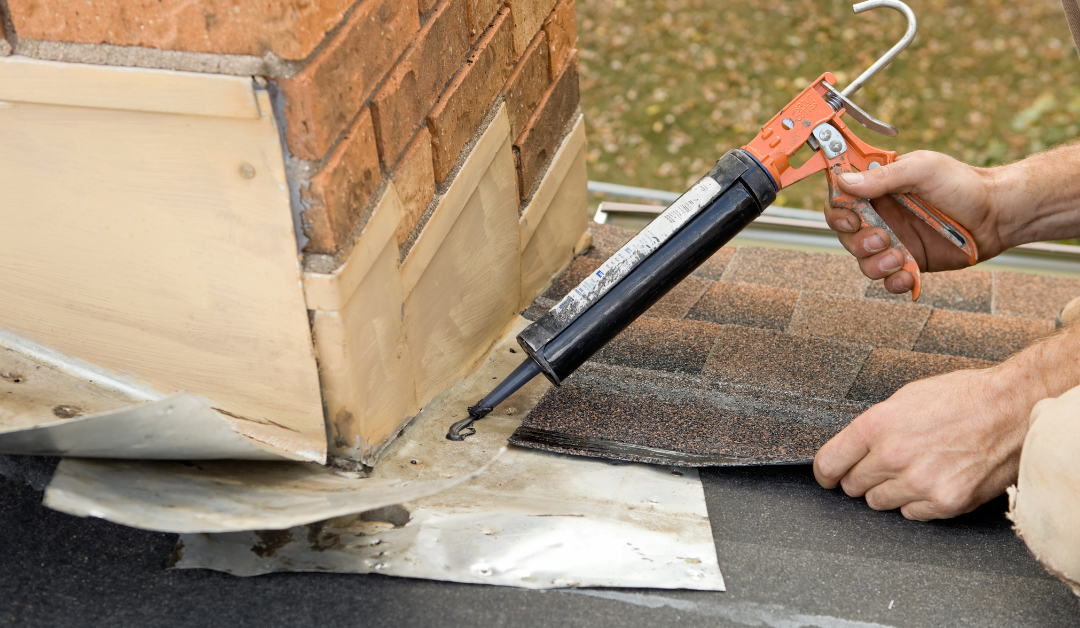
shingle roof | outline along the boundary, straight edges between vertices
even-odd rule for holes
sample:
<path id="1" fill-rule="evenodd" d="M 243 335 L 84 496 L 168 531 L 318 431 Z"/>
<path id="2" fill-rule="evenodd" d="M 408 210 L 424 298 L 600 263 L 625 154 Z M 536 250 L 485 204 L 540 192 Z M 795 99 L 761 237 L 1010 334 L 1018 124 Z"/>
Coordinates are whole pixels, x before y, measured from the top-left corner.
<path id="1" fill-rule="evenodd" d="M 549 390 L 511 439 L 514 444 L 574 454 L 683 465 L 767 464 L 809 461 L 820 446 L 856 416 L 911 381 L 962 368 L 986 368 L 1053 330 L 1052 316 L 1070 299 L 1080 294 L 1080 280 L 969 270 L 925 275 L 923 297 L 914 305 L 908 296 L 896 297 L 862 276 L 853 260 L 848 256 L 750 247 L 724 248 L 558 387 Z M 594 248 L 576 259 L 524 315 L 537 318 L 634 234 L 628 230 L 593 224 Z"/>

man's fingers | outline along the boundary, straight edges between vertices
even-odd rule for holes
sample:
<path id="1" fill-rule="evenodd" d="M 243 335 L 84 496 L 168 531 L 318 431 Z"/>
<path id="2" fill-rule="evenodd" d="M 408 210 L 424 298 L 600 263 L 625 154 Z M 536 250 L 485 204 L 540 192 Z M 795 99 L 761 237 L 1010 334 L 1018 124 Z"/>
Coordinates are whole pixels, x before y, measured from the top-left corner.
<path id="1" fill-rule="evenodd" d="M 897 466 L 895 462 L 882 457 L 876 447 L 850 469 L 841 480 L 840 484 L 846 494 L 853 497 L 860 497 L 882 484 L 894 480 L 902 469 Z"/>
<path id="2" fill-rule="evenodd" d="M 839 187 L 845 192 L 861 198 L 877 198 L 893 193 L 917 192 L 917 185 L 935 175 L 936 161 L 934 154 L 927 151 L 916 151 L 891 164 L 859 173 L 848 173 L 838 177 Z"/>
<path id="3" fill-rule="evenodd" d="M 901 512 L 904 517 L 910 520 L 921 521 L 928 521 L 942 518 L 946 518 L 952 515 L 944 515 L 940 513 L 933 503 L 928 500 L 921 500 L 908 503 L 901 507 Z"/>
<path id="4" fill-rule="evenodd" d="M 849 210 L 834 208 L 827 205 L 825 209 L 826 222 L 831 229 L 840 233 L 854 233 L 858 231 L 861 224 L 860 220 L 854 212 Z"/>
<path id="5" fill-rule="evenodd" d="M 912 290 L 914 286 L 914 278 L 910 272 L 906 270 L 901 270 L 886 278 L 884 284 L 888 292 L 895 294 L 903 294 Z"/>
<path id="6" fill-rule="evenodd" d="M 910 503 L 921 501 L 923 496 L 906 487 L 902 482 L 894 479 L 890 479 L 874 486 L 865 491 L 865 499 L 869 508 L 880 511 L 885 511 L 903 507 Z"/>
<path id="7" fill-rule="evenodd" d="M 869 450 L 867 445 L 859 434 L 852 426 L 849 426 L 828 441 L 818 452 L 814 459 L 813 468 L 815 477 L 821 486 L 827 489 L 835 488 L 850 469 L 866 456 Z"/>
<path id="8" fill-rule="evenodd" d="M 884 251 L 889 247 L 890 239 L 887 232 L 883 229 L 874 227 L 869 227 L 854 233 L 837 233 L 838 239 L 848 252 L 857 258 L 864 258 Z"/>
<path id="9" fill-rule="evenodd" d="M 867 257 L 862 258 L 858 260 L 862 273 L 867 277 L 871 279 L 883 279 L 899 271 L 903 268 L 904 258 L 902 253 L 896 249 L 890 248 L 880 253 Z"/>

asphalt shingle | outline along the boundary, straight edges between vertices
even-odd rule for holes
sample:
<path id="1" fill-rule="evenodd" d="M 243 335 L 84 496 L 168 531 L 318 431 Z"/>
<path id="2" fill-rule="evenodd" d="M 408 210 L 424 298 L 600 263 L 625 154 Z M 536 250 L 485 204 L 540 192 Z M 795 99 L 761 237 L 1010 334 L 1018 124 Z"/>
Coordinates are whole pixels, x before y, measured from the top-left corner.
<path id="1" fill-rule="evenodd" d="M 817 336 L 838 341 L 901 349 L 912 349 L 931 311 L 930 307 L 905 303 L 891 303 L 886 301 L 844 297 L 814 292 L 802 292 L 794 309 L 788 329 L 791 334 Z"/>
<path id="2" fill-rule="evenodd" d="M 965 270 L 928 273 L 922 274 L 922 290 L 918 304 L 938 308 L 991 314 L 993 276 L 991 272 L 966 269 Z M 895 295 L 886 291 L 881 280 L 872 282 L 866 291 L 865 296 L 870 298 L 909 303 L 911 302 L 910 294 Z"/>
<path id="3" fill-rule="evenodd" d="M 685 317 L 690 309 L 694 306 L 710 286 L 711 282 L 691 275 L 687 277 L 650 308 L 643 316 L 673 319 L 680 319 Z"/>
<path id="4" fill-rule="evenodd" d="M 922 300 L 913 305 L 907 296 L 891 296 L 862 276 L 855 261 L 847 256 L 747 247 L 723 249 L 559 386 L 551 389 L 527 417 L 511 442 L 566 453 L 682 465 L 767 464 L 810 460 L 818 447 L 873 403 L 882 401 L 909 382 L 958 369 L 987 368 L 1053 330 L 1052 318 L 1080 281 L 968 270 L 926 275 Z M 576 259 L 529 311 L 532 315 L 547 309 L 633 235 L 627 231 L 593 223 L 595 249 Z"/>
<path id="5" fill-rule="evenodd" d="M 796 336 L 776 331 L 727 325 L 721 330 L 703 370 L 703 376 L 710 380 L 728 382 L 768 390 L 798 393 L 818 397 L 843 398 L 854 381 L 871 350 L 870 346 L 837 342 L 818 338 Z"/>
<path id="6" fill-rule="evenodd" d="M 1080 279 L 1041 276 L 999 271 L 994 273 L 993 284 L 993 313 L 1016 317 L 1046 320 L 1052 320 L 1067 303 L 1080 295 Z"/>
<path id="7" fill-rule="evenodd" d="M 914 347 L 916 352 L 946 354 L 993 361 L 1001 361 L 1054 330 L 1053 322 L 1010 317 L 1001 315 L 991 315 L 945 310 L 935 310 L 927 321 Z"/>
<path id="8" fill-rule="evenodd" d="M 641 317 L 610 342 L 592 358 L 593 361 L 631 367 L 663 371 L 699 373 L 707 360 L 714 341 L 722 329 L 720 325 L 699 321 L 675 320 Z"/>
<path id="9" fill-rule="evenodd" d="M 862 275 L 855 260 L 846 255 L 819 253 L 750 247 L 738 247 L 738 249 L 722 276 L 723 281 L 730 282 L 751 283 L 788 289 L 816 291 L 855 297 L 863 295 L 871 281 Z"/>
<path id="10" fill-rule="evenodd" d="M 877 403 L 886 399 L 909 382 L 963 369 L 977 369 L 986 368 L 996 363 L 990 361 L 949 355 L 928 354 L 885 348 L 877 348 L 871 352 L 847 395 L 847 399 Z"/>
<path id="11" fill-rule="evenodd" d="M 710 321 L 717 323 L 780 330 L 786 330 L 799 295 L 798 291 L 752 284 L 720 282 L 714 282 L 686 316 L 690 319 Z"/>

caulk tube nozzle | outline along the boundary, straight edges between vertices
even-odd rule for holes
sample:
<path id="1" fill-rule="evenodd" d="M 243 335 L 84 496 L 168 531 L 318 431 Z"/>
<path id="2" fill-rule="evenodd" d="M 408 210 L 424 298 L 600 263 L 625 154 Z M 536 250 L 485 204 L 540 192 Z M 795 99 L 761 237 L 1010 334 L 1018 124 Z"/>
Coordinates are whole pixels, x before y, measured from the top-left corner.
<path id="1" fill-rule="evenodd" d="M 540 366 L 532 357 L 527 357 L 518 367 L 477 404 L 469 408 L 469 417 L 453 424 L 447 435 L 447 440 L 462 441 L 465 437 L 474 434 L 475 430 L 472 426 L 473 422 L 486 416 L 499 404 L 543 371 Z M 465 429 L 471 430 L 469 432 L 461 433 Z"/>

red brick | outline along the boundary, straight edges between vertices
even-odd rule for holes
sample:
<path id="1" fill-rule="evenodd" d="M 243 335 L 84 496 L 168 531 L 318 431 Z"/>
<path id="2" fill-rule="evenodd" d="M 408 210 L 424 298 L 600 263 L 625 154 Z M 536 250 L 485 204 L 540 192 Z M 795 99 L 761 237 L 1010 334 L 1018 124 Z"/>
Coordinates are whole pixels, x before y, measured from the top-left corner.
<path id="1" fill-rule="evenodd" d="M 522 55 L 537 32 L 541 29 L 544 22 L 556 4 L 556 0 L 508 0 L 513 22 L 514 60 Z"/>
<path id="2" fill-rule="evenodd" d="M 515 142 L 514 149 L 518 170 L 519 193 L 522 199 L 526 199 L 538 181 L 546 165 L 563 139 L 564 130 L 573 117 L 579 102 L 577 63 L 575 52 L 569 59 L 557 78 L 548 89 L 525 129 Z"/>
<path id="3" fill-rule="evenodd" d="M 442 183 L 455 166 L 463 149 L 472 139 L 510 73 L 512 66 L 512 25 L 507 9 L 502 9 L 491 27 L 477 43 L 464 65 L 440 97 L 428 118 L 428 127 L 432 136 L 435 175 L 437 183 Z"/>
<path id="4" fill-rule="evenodd" d="M 372 109 L 382 162 L 387 169 L 393 167 L 418 128 L 423 125 L 425 117 L 448 82 L 462 64 L 470 49 L 467 33 L 466 0 L 441 0 L 432 15 L 418 33 L 416 39 L 403 56 L 372 100 Z"/>
<path id="5" fill-rule="evenodd" d="M 323 167 L 301 191 L 301 199 L 306 208 L 303 213 L 305 232 L 310 241 L 304 249 L 309 252 L 333 254 L 343 247 L 352 233 L 381 180 L 381 175 L 371 116 L 366 108 L 336 148 Z"/>
<path id="6" fill-rule="evenodd" d="M 397 231 L 397 238 L 399 246 L 405 243 L 434 196 L 435 186 L 430 132 L 423 127 L 409 145 L 392 175 L 395 189 L 402 202 L 404 214 Z"/>
<path id="7" fill-rule="evenodd" d="M 530 118 L 541 100 L 549 84 L 549 57 L 546 36 L 541 30 L 522 56 L 507 82 L 504 92 L 512 137 L 517 138 L 526 127 Z"/>
<path id="8" fill-rule="evenodd" d="M 122 46 L 139 46 L 157 49 L 260 56 L 269 52 L 285 59 L 296 60 L 306 58 L 339 22 L 354 0 L 199 0 L 184 2 L 175 0 L 9 0 L 8 5 L 16 31 L 21 38 L 94 44 L 104 43 Z"/>
<path id="9" fill-rule="evenodd" d="M 543 30 L 546 34 L 550 53 L 552 77 L 557 69 L 562 67 L 569 55 L 575 50 L 577 43 L 577 32 L 575 0 L 559 0 L 553 11 L 544 21 Z"/>
<path id="10" fill-rule="evenodd" d="M 492 22 L 495 18 L 499 10 L 504 5 L 504 0 L 468 0 L 469 37 L 471 42 L 475 42 Z"/>
<path id="11" fill-rule="evenodd" d="M 419 28 L 417 0 L 363 0 L 335 38 L 300 73 L 279 83 L 286 100 L 287 143 L 292 154 L 302 159 L 316 160 L 322 157 L 357 113 L 379 81 L 383 78 L 412 40 Z"/>

